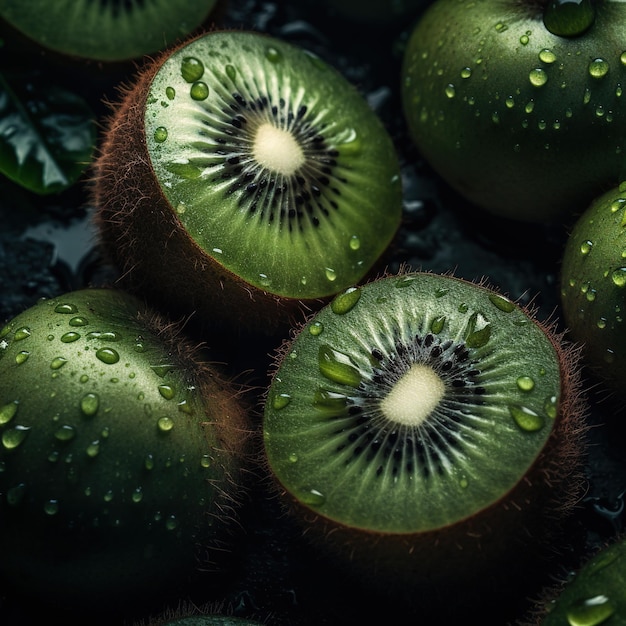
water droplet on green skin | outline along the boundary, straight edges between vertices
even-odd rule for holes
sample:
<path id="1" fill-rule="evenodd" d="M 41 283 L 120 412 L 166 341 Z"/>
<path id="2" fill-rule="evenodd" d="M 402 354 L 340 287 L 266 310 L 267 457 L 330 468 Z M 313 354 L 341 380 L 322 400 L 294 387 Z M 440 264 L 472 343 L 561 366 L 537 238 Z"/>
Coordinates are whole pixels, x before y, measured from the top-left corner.
<path id="1" fill-rule="evenodd" d="M 319 491 L 315 489 L 306 489 L 298 492 L 298 498 L 301 503 L 308 506 L 317 507 L 321 506 L 325 503 L 326 499 L 324 495 Z"/>
<path id="2" fill-rule="evenodd" d="M 6 450 L 13 450 L 23 443 L 27 436 L 31 428 L 21 425 L 17 425 L 4 431 L 1 438 L 2 444 Z"/>
<path id="3" fill-rule="evenodd" d="M 536 432 L 542 429 L 544 425 L 544 418 L 527 407 L 509 406 L 509 411 L 511 416 L 519 428 L 525 432 Z"/>
<path id="4" fill-rule="evenodd" d="M 626 267 L 621 267 L 614 270 L 611 274 L 611 279 L 614 285 L 620 288 L 626 287 Z"/>
<path id="5" fill-rule="evenodd" d="M 276 48 L 272 47 L 268 47 L 266 50 L 265 55 L 268 61 L 275 63 L 279 62 L 282 58 L 281 54 Z"/>
<path id="6" fill-rule="evenodd" d="M 158 143 L 162 143 L 166 141 L 168 137 L 168 132 L 166 128 L 162 126 L 158 126 L 154 131 L 153 135 L 154 141 Z"/>
<path id="7" fill-rule="evenodd" d="M 319 388 L 315 392 L 312 404 L 315 409 L 329 416 L 336 416 L 344 414 L 346 412 L 348 404 L 348 399 L 345 395 Z"/>
<path id="8" fill-rule="evenodd" d="M 521 376 L 517 378 L 516 383 L 518 387 L 521 391 L 528 392 L 532 391 L 535 386 L 535 382 L 532 377 L 528 376 Z"/>
<path id="9" fill-rule="evenodd" d="M 345 315 L 354 308 L 360 299 L 361 295 L 361 289 L 356 287 L 352 287 L 337 295 L 331 302 L 331 310 L 338 315 Z"/>
<path id="10" fill-rule="evenodd" d="M 145 457 L 144 462 L 144 466 L 146 470 L 152 470 L 154 467 L 154 459 L 152 454 L 149 454 Z"/>
<path id="11" fill-rule="evenodd" d="M 555 62 L 557 58 L 553 51 L 549 49 L 544 49 L 539 52 L 539 59 L 543 62 L 547 64 L 551 64 Z"/>
<path id="12" fill-rule="evenodd" d="M 609 63 L 605 60 L 601 58 L 596 58 L 590 62 L 588 69 L 589 74 L 594 78 L 602 78 L 608 73 L 609 69 Z"/>
<path id="13" fill-rule="evenodd" d="M 78 340 L 82 336 L 78 333 L 73 331 L 71 331 L 64 334 L 60 337 L 61 342 L 66 343 L 72 343 Z"/>
<path id="14" fill-rule="evenodd" d="M 433 334 L 437 335 L 441 333 L 445 326 L 446 316 L 438 316 L 433 319 L 430 325 L 430 329 Z"/>
<path id="15" fill-rule="evenodd" d="M 88 393 L 80 400 L 80 408 L 82 412 L 85 416 L 90 417 L 94 416 L 98 412 L 99 406 L 99 396 L 94 393 Z"/>
<path id="16" fill-rule="evenodd" d="M 141 502 L 143 498 L 143 494 L 142 489 L 141 487 L 137 487 L 133 492 L 131 496 L 131 499 L 133 503 L 137 503 Z"/>
<path id="17" fill-rule="evenodd" d="M 491 325 L 480 313 L 473 313 L 469 320 L 466 332 L 465 342 L 468 347 L 473 348 L 483 347 L 489 341 L 491 334 Z"/>
<path id="18" fill-rule="evenodd" d="M 309 333 L 314 336 L 320 336 L 324 329 L 322 322 L 316 321 L 312 323 L 311 323 L 309 327 Z"/>
<path id="19" fill-rule="evenodd" d="M 16 399 L 3 405 L 0 409 L 0 426 L 8 423 L 14 418 L 18 411 L 19 403 Z"/>
<path id="20" fill-rule="evenodd" d="M 490 294 L 489 297 L 490 302 L 498 309 L 503 312 L 508 313 L 514 311 L 516 307 L 515 303 L 501 295 L 497 294 Z"/>
<path id="21" fill-rule="evenodd" d="M 350 238 L 349 242 L 349 246 L 351 250 L 356 251 L 360 249 L 361 243 L 359 237 L 356 235 L 352 235 Z"/>
<path id="22" fill-rule="evenodd" d="M 61 304 L 57 304 L 54 310 L 56 313 L 65 314 L 74 314 L 78 312 L 78 308 L 73 304 L 59 303 Z"/>
<path id="23" fill-rule="evenodd" d="M 15 357 L 15 363 L 18 365 L 25 363 L 28 359 L 30 355 L 30 352 L 25 350 L 17 353 Z"/>
<path id="24" fill-rule="evenodd" d="M 76 430 L 73 426 L 69 425 L 63 425 L 55 431 L 54 436 L 57 440 L 65 442 L 70 441 L 76 436 Z"/>
<path id="25" fill-rule="evenodd" d="M 191 83 L 198 81 L 204 75 L 204 66 L 201 60 L 194 57 L 184 57 L 181 63 L 181 75 L 186 82 Z"/>
<path id="26" fill-rule="evenodd" d="M 25 327 L 16 330 L 14 336 L 15 341 L 20 341 L 26 339 L 31 336 L 31 332 L 29 328 Z"/>
<path id="27" fill-rule="evenodd" d="M 570 626 L 599 626 L 605 622 L 614 615 L 616 609 L 614 603 L 606 596 L 602 594 L 593 597 L 580 600 L 572 604 L 567 611 L 567 618 Z"/>
<path id="28" fill-rule="evenodd" d="M 163 384 L 158 386 L 158 390 L 161 396 L 165 399 L 170 400 L 174 398 L 175 394 L 175 388 L 170 385 Z"/>
<path id="29" fill-rule="evenodd" d="M 349 357 L 333 349 L 327 345 L 323 345 L 319 347 L 318 356 L 318 363 L 321 374 L 331 381 L 356 388 L 361 384 L 362 380 L 358 369 L 349 363 Z"/>
<path id="30" fill-rule="evenodd" d="M 593 0 L 549 0 L 544 9 L 543 20 L 544 24 L 548 31 L 555 35 L 563 37 L 574 37 L 582 34 L 595 22 L 595 10 Z"/>
<path id="31" fill-rule="evenodd" d="M 547 416 L 552 419 L 556 419 L 557 415 L 558 407 L 558 401 L 556 396 L 551 396 L 545 399 L 544 406 L 544 410 Z"/>
<path id="32" fill-rule="evenodd" d="M 445 95 L 450 99 L 454 98 L 456 94 L 456 90 L 455 86 L 451 83 L 445 87 Z"/>
<path id="33" fill-rule="evenodd" d="M 586 240 L 581 244 L 580 248 L 581 254 L 585 256 L 589 254 L 593 246 L 593 242 L 589 240 Z"/>
<path id="34" fill-rule="evenodd" d="M 196 81 L 192 86 L 190 90 L 190 95 L 193 100 L 198 101 L 202 101 L 207 99 L 209 95 L 209 88 L 206 83 L 201 81 Z"/>
<path id="35" fill-rule="evenodd" d="M 69 322 L 69 325 L 75 327 L 82 327 L 88 325 L 88 320 L 84 317 L 80 316 L 76 316 L 76 317 L 71 318 Z"/>
<path id="36" fill-rule="evenodd" d="M 96 357 L 102 362 L 106 364 L 114 364 L 118 362 L 120 357 L 117 351 L 111 348 L 102 348 L 96 351 Z"/>
<path id="37" fill-rule="evenodd" d="M 173 429 L 174 425 L 174 421 L 169 417 L 165 416 L 160 418 L 157 422 L 157 426 L 160 432 L 169 432 Z"/>
<path id="38" fill-rule="evenodd" d="M 333 269 L 329 267 L 325 268 L 325 273 L 326 277 L 330 282 L 334 282 L 336 280 L 337 276 L 336 271 Z"/>
<path id="39" fill-rule="evenodd" d="M 59 510 L 59 502 L 55 499 L 50 499 L 45 503 L 43 508 L 46 515 L 52 516 L 57 514 Z"/>
<path id="40" fill-rule="evenodd" d="M 548 80 L 548 75 L 546 71 L 541 68 L 533 68 L 529 73 L 529 79 L 531 84 L 536 87 L 540 87 L 545 85 Z"/>
<path id="41" fill-rule="evenodd" d="M 86 451 L 87 456 L 91 458 L 95 458 L 99 453 L 100 449 L 100 443 L 98 440 L 94 440 L 96 441 L 93 441 L 87 446 Z"/>
<path id="42" fill-rule="evenodd" d="M 291 401 L 291 395 L 284 393 L 280 393 L 275 396 L 273 400 L 272 405 L 275 410 L 280 410 L 285 408 Z"/>

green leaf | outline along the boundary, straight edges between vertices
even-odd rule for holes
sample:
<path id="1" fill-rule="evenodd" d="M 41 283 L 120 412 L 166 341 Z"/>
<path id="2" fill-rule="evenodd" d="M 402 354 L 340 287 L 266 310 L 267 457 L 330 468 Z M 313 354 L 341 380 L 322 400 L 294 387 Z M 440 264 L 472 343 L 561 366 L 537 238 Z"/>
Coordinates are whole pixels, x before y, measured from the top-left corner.
<path id="1" fill-rule="evenodd" d="M 15 182 L 29 190 L 42 195 L 57 193 L 71 186 L 80 176 L 92 159 L 95 141 L 95 129 L 94 116 L 89 106 L 81 97 L 67 90 L 54 85 L 45 84 L 39 76 L 10 75 L 0 72 L 0 172 Z"/>

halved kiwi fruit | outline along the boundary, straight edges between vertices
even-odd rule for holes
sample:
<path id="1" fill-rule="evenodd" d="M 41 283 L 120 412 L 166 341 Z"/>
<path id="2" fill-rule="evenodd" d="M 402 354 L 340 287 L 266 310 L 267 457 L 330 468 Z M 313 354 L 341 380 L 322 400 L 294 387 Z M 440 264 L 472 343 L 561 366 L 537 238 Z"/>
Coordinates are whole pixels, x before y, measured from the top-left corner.
<path id="1" fill-rule="evenodd" d="M 486 285 L 431 273 L 407 272 L 346 289 L 301 327 L 295 337 L 280 350 L 264 410 L 263 435 L 267 466 L 287 504 L 320 547 L 380 590 L 404 588 L 421 601 L 432 599 L 415 593 L 418 586 L 432 585 L 449 599 L 452 584 L 470 590 L 478 580 L 486 592 L 490 583 L 517 576 L 522 565 L 542 552 L 537 548 L 557 527 L 556 520 L 571 508 L 581 484 L 578 470 L 582 448 L 582 409 L 576 353 L 549 324 L 539 323 L 531 313 Z"/>
<path id="2" fill-rule="evenodd" d="M 263 332 L 300 302 L 328 297 L 361 280 L 386 248 L 400 224 L 402 192 L 398 158 L 390 136 L 363 96 L 339 72 L 311 53 L 280 40 L 252 32 L 213 31 L 188 42 L 148 65 L 125 95 L 110 122 L 95 169 L 94 200 L 102 243 L 120 266 L 128 286 L 156 297 L 162 305 L 182 310 L 197 309 L 213 318 L 245 323 Z"/>
<path id="3" fill-rule="evenodd" d="M 178 591 L 197 576 L 199 568 L 216 567 L 243 490 L 242 470 L 245 464 L 249 427 L 240 389 L 228 383 L 217 369 L 207 363 L 202 349 L 185 337 L 180 326 L 154 313 L 137 298 L 115 289 L 84 289 L 41 301 L 10 320 L 0 332 L 0 576 L 17 593 L 77 612 L 100 602 L 100 612 L 116 612 Z"/>
<path id="4" fill-rule="evenodd" d="M 207 18 L 218 0 L 55 0 L 51 2 L 47 0 L 0 0 L 0 16 L 15 28 L 40 45 L 60 53 L 71 56 L 108 62 L 126 60 L 157 52 L 187 36 Z"/>

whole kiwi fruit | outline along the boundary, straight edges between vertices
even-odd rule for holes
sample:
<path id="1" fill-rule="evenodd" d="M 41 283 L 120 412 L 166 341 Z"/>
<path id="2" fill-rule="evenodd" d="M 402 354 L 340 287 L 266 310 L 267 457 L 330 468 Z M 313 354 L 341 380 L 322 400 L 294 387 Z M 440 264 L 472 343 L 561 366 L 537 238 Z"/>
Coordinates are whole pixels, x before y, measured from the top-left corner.
<path id="1" fill-rule="evenodd" d="M 622 2 L 583 0 L 572 2 L 556 0 L 434 0 L 418 20 L 406 44 L 402 70 L 402 100 L 408 131 L 419 151 L 445 181 L 470 202 L 488 214 L 534 223 L 560 221 L 582 210 L 600 192 L 622 180 L 626 174 L 623 155 L 626 145 L 626 111 L 622 96 L 626 67 L 626 58 L 623 34 L 626 21 L 626 8 Z"/>
<path id="2" fill-rule="evenodd" d="M 192 581 L 200 568 L 210 568 L 226 544 L 243 490 L 242 473 L 247 456 L 248 415 L 239 390 L 206 361 L 201 348 L 185 337 L 180 326 L 156 314 L 135 297 L 115 289 L 87 288 L 38 302 L 9 321 L 0 331 L 0 573 L 16 593 L 78 611 L 101 601 L 103 611 L 155 599 Z"/>
<path id="3" fill-rule="evenodd" d="M 582 214 L 578 216 L 567 237 L 562 257 L 560 284 L 563 316 L 573 340 L 582 344 L 586 363 L 597 378 L 603 381 L 605 387 L 623 397 L 626 378 L 626 337 L 624 331 L 624 316 L 626 312 L 626 190 L 626 184 L 622 183 L 596 197 Z"/>
<path id="4" fill-rule="evenodd" d="M 306 322 L 279 351 L 264 407 L 263 436 L 267 469 L 287 507 L 319 551 L 366 585 L 418 605 L 418 612 L 429 611 L 429 623 L 448 623 L 446 609 L 471 596 L 476 623 L 505 623 L 488 621 L 497 604 L 475 600 L 489 597 L 494 585 L 520 599 L 520 583 L 529 584 L 528 567 L 540 570 L 542 561 L 558 541 L 559 527 L 582 492 L 581 461 L 584 450 L 584 409 L 576 351 L 551 324 L 538 322 L 534 315 L 488 286 L 445 275 L 422 272 L 400 272 L 345 290 Z"/>
<path id="5" fill-rule="evenodd" d="M 208 18 L 218 0 L 56 0 L 52 2 L 45 0 L 0 0 L 0 17 L 13 27 L 41 46 L 70 57 L 108 62 L 126 61 L 159 51 L 188 36 Z"/>
<path id="6" fill-rule="evenodd" d="M 391 137 L 363 96 L 336 70 L 308 51 L 267 35 L 242 31 L 214 31 L 198 36 L 147 64 L 125 93 L 108 124 L 93 175 L 93 198 L 102 247 L 120 267 L 124 283 L 130 291 L 140 291 L 168 311 L 198 311 L 199 317 L 269 332 L 300 309 L 302 301 L 312 306 L 365 276 L 392 240 L 401 219 L 402 193 L 398 158 Z"/>

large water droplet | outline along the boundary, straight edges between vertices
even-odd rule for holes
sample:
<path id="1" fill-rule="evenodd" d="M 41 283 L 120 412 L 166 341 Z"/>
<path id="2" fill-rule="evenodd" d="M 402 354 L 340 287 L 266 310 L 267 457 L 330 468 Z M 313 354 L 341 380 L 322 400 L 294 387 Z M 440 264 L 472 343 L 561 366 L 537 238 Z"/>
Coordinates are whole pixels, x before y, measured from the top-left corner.
<path id="1" fill-rule="evenodd" d="M 65 442 L 72 440 L 76 435 L 76 430 L 73 426 L 69 425 L 62 425 L 55 431 L 54 436 L 57 440 Z"/>
<path id="2" fill-rule="evenodd" d="M 543 417 L 526 407 L 509 406 L 509 410 L 510 414 L 520 429 L 526 432 L 534 432 L 540 430 L 544 425 L 544 421 Z"/>
<path id="3" fill-rule="evenodd" d="M 621 267 L 614 270 L 611 274 L 611 279 L 614 284 L 618 287 L 622 288 L 622 287 L 626 286 L 626 267 Z"/>
<path id="4" fill-rule="evenodd" d="M 21 364 L 25 363 L 28 359 L 30 355 L 30 351 L 21 351 L 16 354 L 15 359 L 16 364 L 20 365 Z"/>
<path id="5" fill-rule="evenodd" d="M 190 95 L 193 100 L 198 101 L 202 101 L 207 99 L 209 95 L 209 87 L 204 81 L 198 81 L 194 82 L 190 90 Z"/>
<path id="6" fill-rule="evenodd" d="M 316 322 L 311 323 L 309 327 L 309 333 L 314 336 L 318 336 L 323 332 L 324 328 L 323 323 L 318 321 L 314 321 Z"/>
<path id="7" fill-rule="evenodd" d="M 78 308 L 74 304 L 66 303 L 58 303 L 54 310 L 56 313 L 65 314 L 73 314 L 78 312 Z"/>
<path id="8" fill-rule="evenodd" d="M 319 491 L 315 489 L 308 489 L 298 492 L 298 498 L 300 502 L 306 505 L 314 507 L 318 507 L 324 504 L 326 499 L 324 495 Z"/>
<path id="9" fill-rule="evenodd" d="M 165 416 L 160 418 L 157 422 L 158 429 L 162 432 L 168 432 L 172 430 L 174 426 L 174 421 L 169 417 Z"/>
<path id="10" fill-rule="evenodd" d="M 14 338 L 16 341 L 20 341 L 25 339 L 31 336 L 31 332 L 29 328 L 25 327 L 21 327 L 23 328 L 20 328 L 15 331 Z"/>
<path id="11" fill-rule="evenodd" d="M 610 618 L 615 612 L 615 604 L 605 595 L 601 594 L 596 596 L 581 600 L 571 605 L 567 611 L 567 618 L 570 626 L 598 626 Z"/>
<path id="12" fill-rule="evenodd" d="M 20 403 L 16 400 L 5 404 L 0 408 L 0 425 L 6 424 L 12 420 L 16 414 Z"/>
<path id="13" fill-rule="evenodd" d="M 291 401 L 291 395 L 284 393 L 280 393 L 274 397 L 272 405 L 275 410 L 280 410 L 286 407 Z"/>
<path id="14" fill-rule="evenodd" d="M 577 36 L 585 32 L 595 22 L 595 8 L 592 0 L 550 0 L 545 7 L 543 17 L 543 21 L 545 26 L 552 34 L 563 37 L 572 37 Z"/>
<path id="15" fill-rule="evenodd" d="M 159 393 L 164 399 L 171 400 L 175 395 L 175 388 L 170 385 L 163 384 L 158 386 Z"/>
<path id="16" fill-rule="evenodd" d="M 111 348 L 102 348 L 96 351 L 96 357 L 104 363 L 109 364 L 114 364 L 118 362 L 120 357 L 117 351 Z"/>
<path id="17" fill-rule="evenodd" d="M 533 68 L 529 73 L 529 79 L 532 85 L 536 87 L 540 87 L 546 84 L 548 80 L 548 75 L 544 69 L 540 68 Z"/>
<path id="18" fill-rule="evenodd" d="M 358 302 L 361 296 L 361 289 L 356 287 L 351 287 L 342 293 L 336 296 L 331 303 L 331 309 L 335 314 L 342 315 L 351 311 Z"/>
<path id="19" fill-rule="evenodd" d="M 318 358 L 319 369 L 323 376 L 334 382 L 353 387 L 358 387 L 362 381 L 361 376 L 358 369 L 352 365 L 348 356 L 335 350 L 328 345 L 323 345 L 319 347 Z"/>
<path id="20" fill-rule="evenodd" d="M 78 340 L 81 336 L 80 334 L 76 332 L 71 331 L 64 334 L 60 337 L 60 340 L 64 343 L 72 343 Z"/>
<path id="21" fill-rule="evenodd" d="M 17 425 L 4 431 L 1 438 L 2 444 L 8 450 L 16 449 L 26 438 L 31 428 L 21 425 Z"/>
<path id="22" fill-rule="evenodd" d="M 181 63 L 181 75 L 186 82 L 191 83 L 200 80 L 204 73 L 204 66 L 201 60 L 194 57 L 184 57 Z"/>
<path id="23" fill-rule="evenodd" d="M 589 63 L 588 70 L 591 77 L 598 78 L 602 78 L 608 73 L 609 69 L 609 65 L 607 61 L 601 58 L 596 58 Z"/>
<path id="24" fill-rule="evenodd" d="M 162 143 L 166 141 L 168 137 L 168 132 L 166 128 L 162 126 L 158 126 L 154 131 L 153 135 L 154 141 L 158 143 Z"/>
<path id="25" fill-rule="evenodd" d="M 80 407 L 83 414 L 90 417 L 96 414 L 99 408 L 99 396 L 94 393 L 88 393 L 80 400 Z"/>

